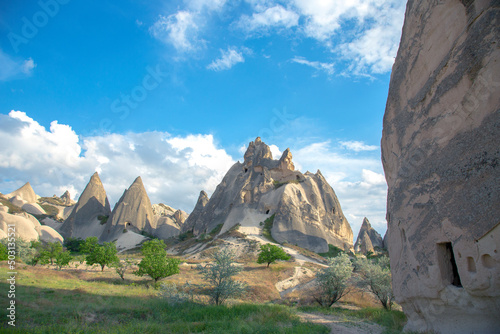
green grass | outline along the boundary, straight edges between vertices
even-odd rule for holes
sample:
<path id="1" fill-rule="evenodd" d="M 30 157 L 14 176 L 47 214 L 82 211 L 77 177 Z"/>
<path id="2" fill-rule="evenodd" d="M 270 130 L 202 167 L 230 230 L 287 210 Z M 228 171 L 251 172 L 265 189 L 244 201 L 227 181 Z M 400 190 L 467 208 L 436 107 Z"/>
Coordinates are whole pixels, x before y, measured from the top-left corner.
<path id="1" fill-rule="evenodd" d="M 324 308 L 316 306 L 304 306 L 299 308 L 299 310 L 305 312 L 341 315 L 373 322 L 378 324 L 385 328 L 383 334 L 393 334 L 402 333 L 403 328 L 406 323 L 407 319 L 403 312 L 394 310 L 389 311 L 382 308 L 364 308 L 360 310 L 351 310 L 339 308 Z"/>
<path id="2" fill-rule="evenodd" d="M 319 255 L 326 258 L 336 257 L 341 254 L 345 252 L 344 251 L 337 247 L 330 244 L 328 244 L 329 249 L 328 252 L 324 253 L 318 253 L 318 255 Z"/>
<path id="3" fill-rule="evenodd" d="M 44 202 L 49 203 L 55 205 L 65 206 L 64 202 L 59 198 L 51 197 L 42 197 L 37 201 L 40 203 Z"/>
<path id="4" fill-rule="evenodd" d="M 55 217 L 58 215 L 59 211 L 57 208 L 51 205 L 45 204 L 44 204 L 39 205 L 43 208 L 48 216 Z"/>
<path id="5" fill-rule="evenodd" d="M 272 215 L 272 216 L 266 219 L 263 223 L 263 228 L 262 233 L 265 238 L 274 243 L 278 243 L 272 236 L 271 229 L 272 229 L 275 216 L 275 214 Z"/>
<path id="6" fill-rule="evenodd" d="M 9 201 L 3 198 L 0 198 L 0 203 L 9 208 L 9 213 L 13 214 L 14 213 L 20 213 L 24 212 L 22 209 L 17 206 L 13 204 Z"/>
<path id="7" fill-rule="evenodd" d="M 247 304 L 238 304 L 230 306 L 217 306 L 188 303 L 171 306 L 163 299 L 157 296 L 157 291 L 134 284 L 116 284 L 114 280 L 85 281 L 77 278 L 70 272 L 59 272 L 30 268 L 18 270 L 16 290 L 16 327 L 12 328 L 4 320 L 0 324 L 0 332 L 27 333 L 188 333 L 330 333 L 326 326 L 301 322 L 293 309 L 281 305 Z M 8 292 L 8 286 L 6 281 L 7 269 L 3 264 L 0 268 L 0 289 Z M 0 294 L 0 316 L 5 320 L 7 313 L 5 306 L 9 301 L 6 294 Z"/>

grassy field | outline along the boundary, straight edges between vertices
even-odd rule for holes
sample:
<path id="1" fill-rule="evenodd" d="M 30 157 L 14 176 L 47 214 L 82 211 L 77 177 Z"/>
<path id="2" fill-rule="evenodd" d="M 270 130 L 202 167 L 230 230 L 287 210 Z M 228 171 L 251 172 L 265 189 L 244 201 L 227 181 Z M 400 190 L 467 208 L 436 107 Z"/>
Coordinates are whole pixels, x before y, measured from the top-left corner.
<path id="1" fill-rule="evenodd" d="M 297 315 L 297 311 L 306 312 L 346 312 L 345 316 L 356 317 L 381 324 L 387 329 L 385 333 L 397 333 L 405 322 L 404 315 L 398 311 L 387 312 L 379 308 L 367 308 L 357 311 L 333 309 L 325 310 L 313 306 L 292 307 L 273 303 L 281 298 L 273 284 L 291 276 L 294 271 L 294 263 L 284 262 L 273 264 L 270 268 L 250 262 L 241 264 L 244 270 L 235 278 L 248 283 L 248 291 L 241 300 L 230 300 L 227 306 L 214 306 L 206 304 L 207 299 L 197 298 L 198 303 L 188 303 L 172 306 L 164 299 L 160 297 L 158 290 L 152 289 L 152 281 L 147 278 L 140 278 L 127 272 L 125 280 L 121 280 L 113 269 L 106 268 L 102 273 L 98 267 L 88 267 L 74 263 L 72 268 L 66 268 L 61 271 L 46 267 L 18 265 L 16 281 L 16 328 L 7 325 L 8 290 L 6 262 L 1 262 L 0 267 L 0 289 L 5 292 L 0 293 L 1 317 L 0 332 L 27 333 L 330 333 L 329 329 L 322 325 L 302 322 Z M 201 277 L 196 269 L 197 262 L 180 265 L 180 273 L 163 280 L 163 283 L 183 284 L 187 282 L 194 284 L 202 283 Z"/>

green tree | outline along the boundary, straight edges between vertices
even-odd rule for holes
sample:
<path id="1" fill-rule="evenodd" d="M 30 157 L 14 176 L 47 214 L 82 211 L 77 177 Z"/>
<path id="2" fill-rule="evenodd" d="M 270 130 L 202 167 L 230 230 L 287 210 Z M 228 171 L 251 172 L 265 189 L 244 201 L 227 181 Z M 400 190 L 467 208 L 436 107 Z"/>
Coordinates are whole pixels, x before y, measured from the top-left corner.
<path id="1" fill-rule="evenodd" d="M 63 251 L 56 255 L 55 262 L 59 269 L 59 270 L 63 269 L 61 268 L 70 264 L 69 263 L 72 259 L 72 257 L 69 251 Z"/>
<path id="2" fill-rule="evenodd" d="M 8 253 L 7 249 L 4 244 L 0 243 L 0 261 L 4 261 L 8 260 Z"/>
<path id="3" fill-rule="evenodd" d="M 34 266 L 39 263 L 42 265 L 49 264 L 53 265 L 57 257 L 63 250 L 62 244 L 59 242 L 54 242 L 44 243 L 37 241 L 31 241 L 31 248 L 35 250 L 36 252 L 32 260 L 31 259 L 31 264 Z"/>
<path id="4" fill-rule="evenodd" d="M 209 284 L 209 293 L 212 300 L 216 305 L 222 305 L 229 297 L 241 295 L 246 289 L 245 285 L 241 282 L 232 280 L 232 277 L 238 274 L 242 269 L 234 265 L 234 254 L 226 248 L 224 248 L 213 254 L 214 262 L 203 266 L 199 265 L 198 268 L 203 277 Z"/>
<path id="5" fill-rule="evenodd" d="M 147 275 L 153 279 L 155 283 L 160 279 L 179 273 L 179 268 L 180 260 L 175 258 L 168 258 L 163 240 L 154 239 L 144 243 L 141 249 L 141 251 L 144 256 L 140 263 L 138 265 L 138 270 L 133 273 L 139 276 Z"/>
<path id="6" fill-rule="evenodd" d="M 383 256 L 377 260 L 369 260 L 364 258 L 356 260 L 356 267 L 360 274 L 358 285 L 362 288 L 367 290 L 374 294 L 379 300 L 384 308 L 388 310 L 392 308 L 394 297 L 392 289 L 391 274 L 390 270 L 389 257 Z"/>
<path id="7" fill-rule="evenodd" d="M 115 244 L 112 242 L 104 242 L 101 246 L 98 242 L 97 237 L 88 237 L 80 249 L 87 254 L 86 259 L 87 265 L 99 264 L 101 267 L 101 271 L 103 271 L 106 265 L 108 266 L 119 261 L 117 255 L 117 250 Z"/>
<path id="8" fill-rule="evenodd" d="M 16 258 L 20 259 L 25 263 L 30 264 L 33 258 L 36 254 L 36 250 L 31 247 L 31 242 L 29 242 L 19 238 L 15 238 L 15 242 L 9 242 L 9 238 L 2 238 L 0 242 L 6 249 L 7 252 L 9 249 L 9 244 L 15 244 L 15 252 Z"/>
<path id="9" fill-rule="evenodd" d="M 79 253 L 82 251 L 81 248 L 82 246 L 85 242 L 85 240 L 78 238 L 69 237 L 69 238 L 64 239 L 64 245 L 67 250 L 73 253 Z"/>
<path id="10" fill-rule="evenodd" d="M 260 251 L 258 257 L 257 263 L 261 264 L 266 263 L 267 263 L 267 268 L 272 263 L 278 260 L 283 260 L 285 261 L 290 259 L 290 255 L 287 254 L 281 247 L 271 244 L 265 244 L 260 246 Z"/>
<path id="11" fill-rule="evenodd" d="M 336 257 L 328 259 L 328 266 L 320 270 L 316 276 L 317 288 L 313 294 L 314 299 L 323 307 L 330 307 L 344 296 L 349 293 L 349 282 L 352 276 L 353 268 L 354 270 L 348 255 L 343 253 Z"/>

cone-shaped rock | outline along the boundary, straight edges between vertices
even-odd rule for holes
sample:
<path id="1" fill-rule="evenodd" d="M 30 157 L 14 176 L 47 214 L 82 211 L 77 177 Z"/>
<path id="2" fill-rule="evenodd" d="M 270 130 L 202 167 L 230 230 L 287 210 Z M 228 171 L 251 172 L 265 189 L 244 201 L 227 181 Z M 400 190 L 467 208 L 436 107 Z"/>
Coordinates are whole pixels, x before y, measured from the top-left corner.
<path id="1" fill-rule="evenodd" d="M 205 207 L 209 200 L 208 196 L 206 192 L 202 190 L 199 195 L 197 202 L 193 210 L 190 215 L 189 215 L 182 228 L 183 233 L 184 232 L 191 231 L 203 212 L 204 207 Z"/>
<path id="2" fill-rule="evenodd" d="M 137 177 L 130 187 L 124 191 L 123 195 L 115 206 L 109 218 L 104 232 L 100 238 L 105 241 L 111 241 L 119 238 L 125 229 L 138 233 L 144 231 L 151 234 L 156 227 L 156 220 L 151 203 L 143 184 L 141 177 Z"/>
<path id="3" fill-rule="evenodd" d="M 355 252 L 358 253 L 366 254 L 369 252 L 376 253 L 377 248 L 382 249 L 383 247 L 383 240 L 380 234 L 374 229 L 372 227 L 367 218 L 365 217 L 361 226 L 354 248 Z"/>
<path id="4" fill-rule="evenodd" d="M 71 213 L 60 228 L 60 232 L 65 238 L 72 237 L 85 239 L 92 236 L 100 236 L 104 230 L 104 226 L 105 220 L 111 213 L 110 207 L 105 190 L 97 172 L 92 175 L 90 180 Z"/>
<path id="5" fill-rule="evenodd" d="M 292 155 L 287 148 L 280 159 L 274 161 L 269 147 L 258 138 L 250 143 L 242 163 L 238 162 L 231 167 L 207 203 L 203 207 L 198 200 L 197 210 L 191 214 L 182 230 L 192 230 L 195 235 L 212 231 L 218 224 L 223 224 L 221 233 L 238 224 L 244 227 L 256 228 L 259 223 L 274 215 L 272 235 L 278 242 L 288 242 L 318 252 L 327 252 L 329 243 L 345 250 L 352 248 L 352 230 L 343 214 L 334 191 L 319 172 L 315 174 L 309 173 L 303 174 L 295 170 L 292 160 Z"/>
<path id="6" fill-rule="evenodd" d="M 5 197 L 9 199 L 14 198 L 17 196 L 21 199 L 29 203 L 36 203 L 37 201 L 37 196 L 34 191 L 29 182 L 28 182 L 23 185 L 23 186 L 11 193 L 6 195 Z"/>

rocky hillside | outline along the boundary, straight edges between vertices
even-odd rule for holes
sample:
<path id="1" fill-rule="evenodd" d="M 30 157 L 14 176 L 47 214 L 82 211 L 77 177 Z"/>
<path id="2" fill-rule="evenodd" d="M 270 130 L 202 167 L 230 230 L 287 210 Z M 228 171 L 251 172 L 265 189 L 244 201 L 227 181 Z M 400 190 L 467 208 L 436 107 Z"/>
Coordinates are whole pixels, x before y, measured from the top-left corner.
<path id="1" fill-rule="evenodd" d="M 290 149 L 285 150 L 279 160 L 274 160 L 269 147 L 258 137 L 254 142 L 250 142 L 242 163 L 238 162 L 232 166 L 216 189 L 211 198 L 206 203 L 206 194 L 201 194 L 195 209 L 183 226 L 183 232 L 191 231 L 196 235 L 210 232 L 221 225 L 221 234 L 237 224 L 252 226 L 257 226 L 268 218 L 273 217 L 271 232 L 273 238 L 279 242 L 287 242 L 317 252 L 327 252 L 329 244 L 344 249 L 352 249 L 353 232 L 343 213 L 334 191 L 319 171 L 315 174 L 308 172 L 304 174 L 295 170 Z"/>

